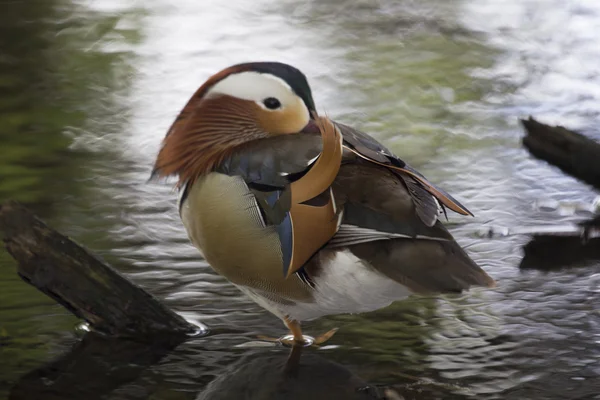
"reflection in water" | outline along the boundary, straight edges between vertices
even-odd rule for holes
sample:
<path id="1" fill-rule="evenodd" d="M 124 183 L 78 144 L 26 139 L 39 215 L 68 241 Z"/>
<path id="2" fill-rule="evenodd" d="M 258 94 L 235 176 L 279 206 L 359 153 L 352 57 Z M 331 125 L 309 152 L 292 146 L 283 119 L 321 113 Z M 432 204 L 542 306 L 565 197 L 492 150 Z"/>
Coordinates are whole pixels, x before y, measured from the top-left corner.
<path id="1" fill-rule="evenodd" d="M 464 297 L 414 298 L 374 313 L 323 318 L 305 326 L 308 335 L 340 327 L 326 349 L 306 352 L 306 365 L 317 365 L 337 376 L 394 388 L 406 398 L 591 398 L 600 392 L 598 339 L 600 319 L 597 309 L 600 283 L 599 264 L 592 260 L 580 268 L 543 272 L 518 269 L 528 237 L 482 238 L 475 235 L 482 225 L 519 226 L 571 223 L 579 217 L 540 213 L 532 206 L 538 200 L 591 202 L 595 194 L 586 186 L 533 158 L 520 148 L 518 118 L 531 112 L 577 128 L 589 128 L 598 117 L 597 38 L 600 10 L 596 2 L 586 0 L 537 2 L 347 0 L 299 2 L 194 0 L 145 2 L 144 9 L 125 7 L 118 1 L 29 0 L 0 3 L 0 122 L 0 195 L 47 206 L 35 208 L 54 226 L 94 250 L 187 318 L 207 324 L 214 335 L 183 344 L 106 396 L 116 399 L 194 399 L 226 384 L 233 371 L 251 371 L 244 365 L 283 365 L 287 350 L 236 348 L 260 335 L 280 336 L 280 324 L 212 272 L 190 244 L 178 219 L 173 190 L 167 185 L 147 184 L 152 162 L 165 131 L 186 100 L 210 74 L 238 61 L 274 59 L 295 65 L 308 75 L 319 111 L 370 132 L 475 212 L 476 219 L 452 217 L 451 230 L 459 242 L 500 284 L 495 291 L 475 291 Z M 75 320 L 18 280 L 4 251 L 0 256 L 0 398 L 23 375 L 69 349 Z"/>
<path id="2" fill-rule="evenodd" d="M 165 346 L 143 344 L 124 340 L 112 339 L 93 333 L 89 333 L 68 352 L 52 362 L 26 374 L 11 388 L 9 399 L 14 400 L 34 400 L 85 399 L 89 400 L 101 399 L 119 387 L 136 379 L 144 370 L 164 357 L 172 348 Z"/>
<path id="3" fill-rule="evenodd" d="M 52 1 L 44 2 L 23 1 L 14 3 L 1 2 L 0 7 L 0 36 L 2 56 L 0 60 L 0 85 L 3 94 L 0 104 L 0 142 L 0 199 L 13 198 L 23 201 L 48 204 L 54 200 L 55 190 L 63 186 L 70 186 L 74 171 L 68 157 L 72 157 L 67 148 L 71 141 L 63 132 L 70 125 L 81 124 L 85 116 L 70 109 L 64 98 L 68 84 L 57 79 L 59 75 L 53 73 L 53 66 L 60 64 L 61 55 L 74 56 L 75 52 L 57 52 L 56 41 L 49 37 L 48 30 L 55 27 L 48 20 L 58 19 L 60 13 Z M 81 90 L 75 86 L 75 91 Z"/>

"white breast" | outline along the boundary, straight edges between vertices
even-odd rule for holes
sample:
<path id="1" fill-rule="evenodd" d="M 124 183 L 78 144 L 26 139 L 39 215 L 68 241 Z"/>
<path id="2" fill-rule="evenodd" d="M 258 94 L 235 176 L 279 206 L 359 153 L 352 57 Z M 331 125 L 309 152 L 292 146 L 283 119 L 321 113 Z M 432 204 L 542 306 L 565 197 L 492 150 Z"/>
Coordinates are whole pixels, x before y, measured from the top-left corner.
<path id="1" fill-rule="evenodd" d="M 360 313 L 373 311 L 387 306 L 393 302 L 407 297 L 413 293 L 404 286 L 386 277 L 365 264 L 348 250 L 336 251 L 333 257 L 323 265 L 323 271 L 319 277 L 315 279 L 314 302 L 306 303 L 296 303 L 285 308 L 284 312 L 292 318 L 300 321 L 313 319 L 328 315 L 350 313 Z"/>

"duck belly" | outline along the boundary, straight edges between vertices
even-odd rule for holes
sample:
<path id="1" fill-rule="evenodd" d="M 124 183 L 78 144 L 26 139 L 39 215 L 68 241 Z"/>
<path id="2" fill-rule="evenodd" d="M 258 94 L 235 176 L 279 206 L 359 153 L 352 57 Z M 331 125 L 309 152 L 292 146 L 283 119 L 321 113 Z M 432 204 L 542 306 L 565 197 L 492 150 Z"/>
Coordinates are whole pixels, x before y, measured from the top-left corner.
<path id="1" fill-rule="evenodd" d="M 377 271 L 347 250 L 334 250 L 324 249 L 319 252 L 312 261 L 319 264 L 319 273 L 313 279 L 313 295 L 310 301 L 283 304 L 271 301 L 259 291 L 246 288 L 241 288 L 244 292 L 262 306 L 277 315 L 284 315 L 297 321 L 311 320 L 327 315 L 370 312 L 387 306 L 395 301 L 404 299 L 413 293 L 406 287 L 388 278 Z"/>

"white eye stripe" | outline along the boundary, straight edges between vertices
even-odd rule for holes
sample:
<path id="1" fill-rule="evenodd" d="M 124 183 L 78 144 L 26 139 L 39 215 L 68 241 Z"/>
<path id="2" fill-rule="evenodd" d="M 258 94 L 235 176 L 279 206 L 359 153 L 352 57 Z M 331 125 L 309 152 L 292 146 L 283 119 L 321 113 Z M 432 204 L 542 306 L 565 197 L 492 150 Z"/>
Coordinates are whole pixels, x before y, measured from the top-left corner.
<path id="1" fill-rule="evenodd" d="M 272 97 L 276 98 L 281 104 L 281 108 L 294 103 L 297 96 L 289 85 L 282 79 L 273 75 L 249 71 L 230 75 L 217 83 L 208 91 L 206 96 L 213 96 L 219 94 L 228 95 L 242 99 L 254 101 L 264 109 L 268 109 L 263 102 L 267 98 Z"/>
<path id="2" fill-rule="evenodd" d="M 254 117 L 260 119 L 261 115 L 269 113 L 276 118 L 271 121 L 266 119 L 258 121 L 262 129 L 272 133 L 297 133 L 310 121 L 310 112 L 305 103 L 284 80 L 268 73 L 261 73 L 250 71 L 246 71 L 230 75 L 213 85 L 204 97 L 212 97 L 218 95 L 224 95 L 256 103 L 262 111 Z M 280 103 L 276 109 L 265 106 L 265 100 L 271 98 L 275 99 Z"/>

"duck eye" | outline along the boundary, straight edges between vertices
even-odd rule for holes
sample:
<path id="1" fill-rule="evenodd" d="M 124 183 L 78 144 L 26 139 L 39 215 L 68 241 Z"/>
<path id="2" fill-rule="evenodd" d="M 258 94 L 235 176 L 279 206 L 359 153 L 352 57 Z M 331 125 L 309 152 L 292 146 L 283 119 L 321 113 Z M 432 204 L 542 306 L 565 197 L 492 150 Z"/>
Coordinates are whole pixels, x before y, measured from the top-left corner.
<path id="1" fill-rule="evenodd" d="M 277 109 L 281 107 L 281 103 L 280 102 L 277 98 L 271 97 L 270 97 L 263 100 L 263 103 L 267 108 L 272 110 Z"/>

